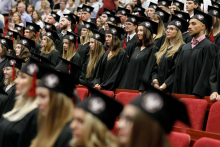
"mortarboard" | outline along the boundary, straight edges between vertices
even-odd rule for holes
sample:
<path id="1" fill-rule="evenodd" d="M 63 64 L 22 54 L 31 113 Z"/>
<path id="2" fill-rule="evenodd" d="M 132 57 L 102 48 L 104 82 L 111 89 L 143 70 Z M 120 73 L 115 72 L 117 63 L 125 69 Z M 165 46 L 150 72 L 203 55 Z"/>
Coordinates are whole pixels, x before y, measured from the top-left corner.
<path id="1" fill-rule="evenodd" d="M 83 11 L 85 11 L 89 13 L 93 12 L 93 10 L 94 8 L 87 5 L 84 5 L 83 3 L 82 10 Z"/>
<path id="2" fill-rule="evenodd" d="M 203 0 L 188 0 L 186 1 L 191 1 L 195 2 L 199 4 L 203 3 Z"/>
<path id="3" fill-rule="evenodd" d="M 111 22 L 117 25 L 118 23 L 122 23 L 121 22 L 120 18 L 114 15 L 108 14 L 107 13 L 108 19 L 107 18 L 106 22 Z"/>
<path id="4" fill-rule="evenodd" d="M 8 49 L 13 49 L 13 41 L 10 39 L 3 37 L 0 36 L 0 44 L 1 44 L 7 48 Z"/>
<path id="5" fill-rule="evenodd" d="M 45 63 L 49 66 L 50 64 L 52 69 L 53 67 L 54 69 L 55 65 L 53 63 L 46 58 L 38 54 L 31 52 L 32 56 L 33 57 L 40 62 Z"/>
<path id="6" fill-rule="evenodd" d="M 78 50 L 78 44 L 80 44 L 80 37 L 78 37 L 78 35 L 74 33 L 67 31 L 67 33 L 63 39 L 67 39 L 73 43 L 75 44 L 75 49 Z"/>
<path id="7" fill-rule="evenodd" d="M 135 6 L 133 10 L 133 12 L 140 12 L 140 11 L 144 12 L 146 10 L 144 8 L 136 5 Z"/>
<path id="8" fill-rule="evenodd" d="M 31 47 L 35 48 L 35 42 L 32 40 L 22 36 L 20 36 L 20 39 L 18 43 L 16 44 L 20 44 L 24 46 L 29 49 L 30 52 L 31 48 Z"/>
<path id="9" fill-rule="evenodd" d="M 166 0 L 158 0 L 158 6 L 162 6 L 167 7 L 171 6 L 172 1 Z"/>
<path id="10" fill-rule="evenodd" d="M 98 41 L 100 41 L 104 46 L 105 39 L 105 35 L 95 30 L 93 30 L 93 36 L 90 38 L 93 38 L 97 40 Z"/>
<path id="11" fill-rule="evenodd" d="M 189 13 L 187 13 L 179 11 L 174 10 L 175 15 L 180 18 L 186 20 L 184 21 L 188 21 L 190 18 Z"/>
<path id="12" fill-rule="evenodd" d="M 14 30 L 19 31 L 17 32 L 21 34 L 21 36 L 23 36 L 25 28 L 25 27 L 20 26 L 16 24 L 15 25 Z"/>
<path id="13" fill-rule="evenodd" d="M 114 13 L 113 11 L 106 8 L 104 8 L 104 10 L 102 14 L 106 14 L 107 15 L 108 14 L 115 15 L 115 11 Z"/>
<path id="14" fill-rule="evenodd" d="M 143 26 L 148 29 L 151 33 L 151 35 L 156 34 L 157 34 L 158 25 L 159 24 L 155 22 L 150 20 L 151 19 L 146 18 L 142 18 L 143 20 L 144 21 L 140 24 L 139 25 L 139 26 Z"/>
<path id="15" fill-rule="evenodd" d="M 152 2 L 151 1 L 148 8 L 151 8 L 156 9 L 157 8 L 157 4 L 156 4 Z"/>
<path id="16" fill-rule="evenodd" d="M 220 4 L 216 2 L 212 1 L 211 2 L 213 7 L 220 8 Z"/>
<path id="17" fill-rule="evenodd" d="M 40 26 L 35 23 L 26 22 L 26 26 L 25 30 L 29 30 L 35 33 L 36 35 L 38 31 L 39 32 L 41 28 L 40 27 Z"/>
<path id="18" fill-rule="evenodd" d="M 13 38 L 14 38 L 18 39 L 17 38 L 19 35 L 19 33 L 9 29 L 7 29 L 8 31 L 5 35 L 5 36 L 14 37 L 11 39 L 13 40 Z"/>
<path id="19" fill-rule="evenodd" d="M 56 13 L 52 11 L 51 14 L 52 18 L 53 17 L 58 23 L 60 19 L 60 16 Z"/>
<path id="20" fill-rule="evenodd" d="M 78 108 L 80 108 L 90 113 L 96 117 L 107 126 L 108 129 L 111 130 L 113 129 L 116 118 L 118 117 L 121 112 L 123 108 L 123 105 L 117 101 L 111 98 L 99 91 L 89 86 L 88 87 L 88 88 L 91 93 L 91 94 L 90 98 L 85 99 L 76 106 Z M 112 110 L 112 106 L 114 107 Z"/>
<path id="21" fill-rule="evenodd" d="M 91 22 L 89 22 L 83 21 L 82 29 L 83 28 L 85 28 L 91 31 L 96 30 L 97 30 L 97 28 L 96 24 L 95 24 Z"/>
<path id="22" fill-rule="evenodd" d="M 117 36 L 120 40 L 121 36 L 122 35 L 125 33 L 124 29 L 121 28 L 110 24 L 107 25 L 109 25 L 109 29 L 107 30 L 106 34 L 111 34 Z"/>
<path id="23" fill-rule="evenodd" d="M 173 0 L 173 4 L 171 5 L 174 5 L 180 9 L 180 10 L 184 10 L 184 3 L 181 2 L 177 0 Z"/>
<path id="24" fill-rule="evenodd" d="M 216 17 L 220 19 L 220 8 L 217 8 L 212 6 L 208 6 L 208 14 L 212 16 Z"/>
<path id="25" fill-rule="evenodd" d="M 118 11 L 117 11 L 116 15 L 119 14 L 126 16 L 128 15 L 126 14 L 130 14 L 130 10 L 120 7 L 118 7 Z"/>
<path id="26" fill-rule="evenodd" d="M 138 22 L 140 22 L 140 17 L 139 17 L 135 15 L 128 14 L 127 17 L 127 18 L 126 22 L 130 22 L 134 24 L 134 25 L 138 25 Z"/>
<path id="27" fill-rule="evenodd" d="M 46 22 L 44 22 L 45 24 L 44 28 L 50 30 L 57 31 L 55 26 Z"/>
<path id="28" fill-rule="evenodd" d="M 194 9 L 194 16 L 190 18 L 192 19 L 196 19 L 203 23 L 204 24 L 205 24 L 207 29 L 210 29 L 212 25 L 212 16 L 209 15 L 196 9 Z"/>
<path id="29" fill-rule="evenodd" d="M 171 15 L 160 8 L 158 7 L 157 6 L 156 11 L 154 14 L 156 14 L 161 17 L 162 21 L 165 23 L 167 23 L 169 19 L 170 16 Z"/>
<path id="30" fill-rule="evenodd" d="M 77 12 L 82 12 L 82 7 L 78 6 L 77 8 Z"/>
<path id="31" fill-rule="evenodd" d="M 69 21 L 71 21 L 71 24 L 76 24 L 76 22 L 75 18 L 74 18 L 72 13 L 68 14 L 64 14 L 64 17 L 62 18 L 65 18 Z"/>
<path id="32" fill-rule="evenodd" d="M 54 44 L 57 39 L 60 40 L 60 39 L 57 33 L 57 32 L 50 30 L 46 29 L 46 33 L 42 36 L 46 36 L 49 37 L 52 41 L 53 39 Z"/>
<path id="33" fill-rule="evenodd" d="M 189 23 L 183 19 L 182 19 L 177 16 L 173 15 L 171 21 L 168 25 L 173 25 L 177 27 L 182 33 L 188 30 Z"/>

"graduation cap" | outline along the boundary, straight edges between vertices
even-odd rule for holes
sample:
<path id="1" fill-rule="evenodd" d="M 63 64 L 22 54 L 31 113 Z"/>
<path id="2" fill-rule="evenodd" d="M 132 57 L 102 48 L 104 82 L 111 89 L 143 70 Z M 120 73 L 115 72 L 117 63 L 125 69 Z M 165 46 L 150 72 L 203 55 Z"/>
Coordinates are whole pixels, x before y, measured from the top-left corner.
<path id="1" fill-rule="evenodd" d="M 13 41 L 10 39 L 3 37 L 0 36 L 0 44 L 1 44 L 7 48 L 5 49 L 13 49 Z"/>
<path id="2" fill-rule="evenodd" d="M 79 21 L 79 17 L 77 15 L 73 14 L 72 15 L 73 17 L 78 24 Z"/>
<path id="3" fill-rule="evenodd" d="M 140 12 L 140 11 L 144 12 L 146 10 L 144 8 L 136 5 L 135 6 L 133 10 L 133 12 Z"/>
<path id="4" fill-rule="evenodd" d="M 157 6 L 156 11 L 154 14 L 157 14 L 159 17 L 160 15 L 160 17 L 164 23 L 167 23 L 169 19 L 170 15 L 170 14 L 158 7 Z"/>
<path id="5" fill-rule="evenodd" d="M 89 22 L 83 21 L 82 29 L 83 28 L 85 28 L 91 31 L 93 31 L 95 29 L 96 31 L 97 27 L 96 24 L 95 24 L 91 22 Z"/>
<path id="6" fill-rule="evenodd" d="M 82 7 L 78 6 L 77 8 L 77 12 L 82 12 Z"/>
<path id="7" fill-rule="evenodd" d="M 212 25 L 212 16 L 209 15 L 196 9 L 194 9 L 194 16 L 190 18 L 192 19 L 196 19 L 203 23 L 204 24 L 205 24 L 207 29 L 210 29 Z"/>
<path id="8" fill-rule="evenodd" d="M 116 15 L 107 14 L 108 18 L 106 21 L 107 22 L 111 22 L 117 25 L 119 23 L 121 23 L 120 17 L 114 16 Z"/>
<path id="9" fill-rule="evenodd" d="M 157 34 L 158 25 L 159 24 L 147 18 L 142 18 L 144 21 L 140 24 L 139 25 L 139 26 L 143 26 L 148 29 L 151 33 L 151 35 L 156 34 Z"/>
<path id="10" fill-rule="evenodd" d="M 72 62 L 67 60 L 60 57 L 59 57 L 61 61 L 55 68 L 57 70 L 61 72 L 63 72 L 71 75 L 75 77 L 78 72 L 81 71 L 81 67 L 76 64 Z"/>
<path id="11" fill-rule="evenodd" d="M 182 33 L 188 30 L 189 23 L 183 19 L 180 18 L 174 15 L 173 14 L 171 21 L 168 25 L 173 25 L 177 27 Z"/>
<path id="12" fill-rule="evenodd" d="M 155 8 L 157 8 L 157 4 L 156 4 L 152 2 L 151 1 L 148 7 L 149 8 L 157 9 Z"/>
<path id="13" fill-rule="evenodd" d="M 135 15 L 139 17 L 146 17 L 145 13 L 143 12 L 145 11 L 140 11 L 138 12 L 133 12 L 133 15 Z"/>
<path id="14" fill-rule="evenodd" d="M 217 8 L 212 6 L 208 6 L 208 14 L 215 17 L 220 18 L 220 8 Z"/>
<path id="15" fill-rule="evenodd" d="M 44 28 L 50 30 L 57 31 L 55 26 L 46 22 L 44 22 L 45 24 Z"/>
<path id="16" fill-rule="evenodd" d="M 97 39 L 95 40 L 100 41 L 104 46 L 105 38 L 105 34 L 103 34 L 95 30 L 93 30 L 93 36 L 90 38 Z"/>
<path id="17" fill-rule="evenodd" d="M 82 10 L 83 11 L 85 11 L 89 13 L 93 12 L 93 10 L 94 8 L 87 5 L 84 5 L 83 3 Z"/>
<path id="18" fill-rule="evenodd" d="M 59 22 L 60 18 L 60 16 L 56 13 L 52 11 L 51 12 L 51 16 L 57 21 L 55 22 Z"/>
<path id="19" fill-rule="evenodd" d="M 88 88 L 91 93 L 91 94 L 90 98 L 85 99 L 76 106 L 78 108 L 80 108 L 90 113 L 96 117 L 102 122 L 106 125 L 109 130 L 112 130 L 114 126 L 115 121 L 117 117 L 121 112 L 123 108 L 123 105 L 117 101 L 111 98 L 97 90 L 89 86 L 88 87 Z M 113 106 L 114 108 L 111 107 Z"/>
<path id="20" fill-rule="evenodd" d="M 106 34 L 111 34 L 117 36 L 119 38 L 121 38 L 121 34 L 122 36 L 125 32 L 124 29 L 121 28 L 110 24 L 107 25 L 109 25 L 109 29 L 107 30 Z"/>
<path id="21" fill-rule="evenodd" d="M 218 2 L 211 1 L 213 7 L 220 8 L 220 4 L 216 3 Z"/>
<path id="22" fill-rule="evenodd" d="M 36 35 L 38 31 L 39 32 L 41 28 L 40 27 L 40 26 L 35 23 L 26 22 L 26 26 L 25 30 L 29 30 L 35 33 Z"/>
<path id="23" fill-rule="evenodd" d="M 8 95 L 3 88 L 3 87 L 0 86 L 0 94 L 4 95 Z"/>
<path id="24" fill-rule="evenodd" d="M 78 35 L 74 33 L 67 31 L 67 33 L 63 39 L 67 39 L 73 43 L 75 44 L 75 49 L 78 50 L 78 45 L 80 42 L 80 37 L 78 37 Z"/>
<path id="25" fill-rule="evenodd" d="M 32 40 L 22 36 L 20 36 L 20 39 L 18 43 L 16 44 L 20 44 L 24 46 L 30 50 L 31 50 L 31 47 L 35 48 L 35 42 Z"/>
<path id="26" fill-rule="evenodd" d="M 190 17 L 189 13 L 187 13 L 179 11 L 174 10 L 175 15 L 180 18 L 186 20 L 184 21 L 188 21 L 190 18 Z"/>
<path id="27" fill-rule="evenodd" d="M 62 18 L 65 18 L 69 21 L 71 21 L 71 24 L 76 24 L 76 22 L 75 18 L 74 18 L 72 13 L 68 14 L 62 14 L 65 16 Z"/>
<path id="28" fill-rule="evenodd" d="M 15 77 L 15 68 L 21 69 L 20 68 L 22 67 L 22 63 L 26 63 L 25 62 L 24 60 L 19 58 L 15 56 L 14 57 L 12 56 L 7 56 L 6 54 L 7 61 L 5 65 L 5 67 L 12 67 L 13 69 L 12 78 L 14 81 Z"/>
<path id="29" fill-rule="evenodd" d="M 166 0 L 158 0 L 158 6 L 162 6 L 167 7 L 171 6 L 172 1 Z"/>
<path id="30" fill-rule="evenodd" d="M 203 0 L 188 0 L 186 1 L 191 1 L 195 2 L 199 4 L 203 3 Z"/>
<path id="31" fill-rule="evenodd" d="M 130 14 L 130 10 L 120 7 L 118 7 L 118 11 L 117 11 L 116 15 L 119 14 L 126 16 L 128 15 L 126 14 Z"/>
<path id="32" fill-rule="evenodd" d="M 171 5 L 174 5 L 180 9 L 180 10 L 184 10 L 184 3 L 180 2 L 177 0 L 173 0 L 173 4 Z"/>
<path id="33" fill-rule="evenodd" d="M 16 40 L 19 35 L 19 33 L 8 29 L 7 28 L 8 32 L 4 35 L 7 36 L 11 37 L 11 38 L 13 42 L 13 38 L 16 38 Z"/>
<path id="34" fill-rule="evenodd" d="M 115 15 L 115 11 L 114 13 L 113 11 L 106 8 L 104 8 L 104 10 L 102 14 L 106 14 L 107 15 L 108 14 Z"/>
<path id="35" fill-rule="evenodd" d="M 18 34 L 20 31 L 21 36 L 23 36 L 25 27 L 20 26 L 16 24 L 15 25 L 14 30 L 18 31 Z"/>
<path id="36" fill-rule="evenodd" d="M 135 15 L 128 14 L 127 17 L 127 18 L 126 22 L 130 22 L 134 24 L 134 25 L 138 25 L 138 22 L 140 22 L 140 17 L 139 17 Z"/>
<path id="37" fill-rule="evenodd" d="M 51 70 L 52 70 L 51 65 L 46 62 L 45 63 L 43 59 L 40 63 L 39 60 L 33 57 L 30 57 L 30 60 L 21 68 L 20 72 L 28 74 L 28 75 L 33 77 L 32 80 L 31 86 L 28 94 L 30 95 L 28 96 L 35 97 L 36 95 L 36 79 L 41 79 L 45 73 Z"/>
<path id="38" fill-rule="evenodd" d="M 46 33 L 42 36 L 46 36 L 49 37 L 52 41 L 53 39 L 54 44 L 57 38 L 59 41 L 60 39 L 58 35 L 57 32 L 50 30 L 46 29 Z"/>
<path id="39" fill-rule="evenodd" d="M 190 123 L 185 104 L 184 104 L 175 98 L 171 97 L 171 96 L 166 94 L 155 88 L 145 82 L 144 81 L 144 85 L 146 89 L 147 90 L 145 94 L 133 100 L 130 104 L 135 106 L 139 108 L 148 115 L 159 123 L 166 133 L 170 133 L 174 124 L 176 120 L 179 120 L 190 126 Z"/>
<path id="40" fill-rule="evenodd" d="M 45 63 L 52 66 L 50 67 L 52 68 L 56 66 L 50 61 L 46 58 L 38 54 L 31 52 L 32 56 L 33 57 L 40 62 Z"/>

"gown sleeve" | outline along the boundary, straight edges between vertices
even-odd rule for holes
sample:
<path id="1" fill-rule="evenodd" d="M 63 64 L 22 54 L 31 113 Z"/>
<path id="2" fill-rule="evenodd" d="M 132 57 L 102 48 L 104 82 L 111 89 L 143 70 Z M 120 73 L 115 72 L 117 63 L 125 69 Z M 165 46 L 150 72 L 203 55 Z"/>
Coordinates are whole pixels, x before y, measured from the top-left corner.
<path id="1" fill-rule="evenodd" d="M 79 79 L 79 83 L 83 85 L 87 84 L 86 83 L 86 79 L 87 69 L 89 58 L 88 58 L 86 62 L 83 64 L 81 73 Z"/>
<path id="2" fill-rule="evenodd" d="M 60 63 L 60 59 L 59 56 L 60 58 L 60 53 L 57 51 L 55 50 L 51 52 L 51 61 L 54 65 L 58 65 L 59 61 Z"/>

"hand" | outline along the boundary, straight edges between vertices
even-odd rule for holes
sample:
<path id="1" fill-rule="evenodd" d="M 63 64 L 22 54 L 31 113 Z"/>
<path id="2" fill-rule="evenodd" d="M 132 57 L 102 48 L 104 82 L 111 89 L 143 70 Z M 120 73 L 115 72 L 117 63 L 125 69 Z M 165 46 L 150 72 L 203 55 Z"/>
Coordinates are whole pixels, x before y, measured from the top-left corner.
<path id="1" fill-rule="evenodd" d="M 160 87 L 159 84 L 153 84 L 154 88 L 159 89 L 160 91 Z"/>
<path id="2" fill-rule="evenodd" d="M 161 86 L 163 87 L 162 90 L 166 89 L 167 87 L 167 86 L 164 82 Z"/>
<path id="3" fill-rule="evenodd" d="M 216 101 L 218 96 L 218 93 L 217 92 L 213 92 L 210 96 L 210 100 L 212 101 Z"/>
<path id="4" fill-rule="evenodd" d="M 216 100 L 219 101 L 220 101 L 220 95 L 217 95 L 217 96 Z"/>

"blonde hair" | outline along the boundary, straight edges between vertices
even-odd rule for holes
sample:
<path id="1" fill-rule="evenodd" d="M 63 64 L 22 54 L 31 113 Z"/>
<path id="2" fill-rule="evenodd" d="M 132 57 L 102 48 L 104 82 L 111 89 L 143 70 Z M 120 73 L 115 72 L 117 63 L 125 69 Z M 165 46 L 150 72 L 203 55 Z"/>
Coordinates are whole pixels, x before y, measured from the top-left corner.
<path id="1" fill-rule="evenodd" d="M 162 20 L 161 17 L 156 14 L 153 14 L 152 17 L 157 17 L 155 18 L 159 19 L 158 27 L 157 32 L 157 34 L 154 40 L 158 39 L 162 37 L 164 35 L 165 31 L 164 25 Z"/>
<path id="2" fill-rule="evenodd" d="M 3 117 L 9 120 L 10 121 L 18 121 L 25 117 L 27 114 L 36 108 L 37 108 L 37 103 L 35 97 L 32 97 L 28 96 L 28 93 L 31 86 L 32 80 L 33 79 L 32 77 L 28 75 L 28 85 L 26 87 L 25 92 L 20 95 L 16 97 L 17 101 L 16 100 L 14 108 L 10 111 L 3 115 Z M 36 85 L 37 83 L 39 81 L 36 81 Z"/>
<path id="3" fill-rule="evenodd" d="M 10 79 L 5 79 L 4 82 L 5 85 L 9 85 L 12 80 L 13 80 L 11 76 Z M 19 69 L 17 68 L 15 68 L 15 79 L 18 77 Z M 12 84 L 15 85 L 15 84 L 16 83 Z M 12 66 L 11 68 L 13 68 Z M 12 70 L 12 72 L 13 72 L 13 71 Z"/>
<path id="4" fill-rule="evenodd" d="M 46 37 L 47 42 L 47 46 L 46 47 L 42 47 L 41 52 L 45 54 L 49 54 L 50 53 L 54 50 L 56 50 L 55 45 L 53 41 L 53 40 L 46 36 L 43 37 Z"/>
<path id="5" fill-rule="evenodd" d="M 38 115 L 38 133 L 36 137 L 32 142 L 30 146 L 31 147 L 40 147 L 44 146 L 48 147 L 52 147 L 56 141 L 59 135 L 67 123 L 71 121 L 73 118 L 73 104 L 70 98 L 65 95 L 65 94 L 53 91 L 48 91 L 50 92 L 50 96 L 49 105 L 47 109 L 48 111 L 47 116 L 43 116 L 40 112 Z"/>
<path id="6" fill-rule="evenodd" d="M 66 60 L 70 61 L 70 60 L 76 53 L 75 47 L 74 43 L 73 43 L 67 39 L 68 41 L 68 47 L 67 51 L 63 49 L 63 54 L 62 58 L 66 59 Z"/>
<path id="7" fill-rule="evenodd" d="M 19 18 L 19 23 L 22 23 L 21 14 L 17 12 L 12 15 L 14 16 L 16 14 Z M 12 19 L 12 23 L 15 23 L 14 19 Z"/>
<path id="8" fill-rule="evenodd" d="M 162 46 L 159 51 L 155 54 L 157 59 L 157 64 L 159 65 L 161 59 L 163 55 L 167 52 L 167 55 L 165 56 L 168 57 L 173 57 L 178 50 L 181 45 L 185 43 L 183 42 L 182 38 L 182 34 L 180 30 L 178 28 L 177 32 L 174 42 L 175 42 L 171 50 L 168 51 L 168 53 L 167 50 L 170 44 L 170 38 L 169 40 L 166 36 L 166 38 L 163 45 Z"/>
<path id="9" fill-rule="evenodd" d="M 85 44 L 89 42 L 90 42 L 90 38 L 91 38 L 93 34 L 92 31 L 91 31 L 87 29 L 87 32 L 86 37 L 82 37 L 82 34 L 80 37 L 80 42 L 81 44 Z"/>
<path id="10" fill-rule="evenodd" d="M 216 17 L 215 16 L 216 20 L 215 25 L 213 22 L 214 26 L 213 24 L 213 36 L 215 36 L 220 33 L 220 19 Z M 213 21 L 214 23 L 214 15 L 213 17 Z"/>
<path id="11" fill-rule="evenodd" d="M 86 112 L 84 124 L 86 132 L 85 130 L 84 135 L 84 140 L 85 140 L 83 145 L 80 142 L 79 144 L 75 138 L 73 138 L 70 142 L 70 146 L 75 147 L 79 147 L 83 146 L 87 147 L 117 147 L 118 145 L 116 137 L 112 134 L 111 133 L 107 127 L 96 117 L 94 116 L 90 113 Z"/>
<path id="12" fill-rule="evenodd" d="M 91 76 L 93 68 L 94 70 L 96 66 L 96 65 L 100 58 L 105 52 L 102 44 L 100 41 L 98 41 L 95 39 L 94 38 L 95 42 L 94 50 L 90 50 L 89 54 L 90 54 L 89 62 L 87 67 L 87 71 L 86 78 L 92 77 Z M 101 46 L 100 44 L 101 43 Z"/>

